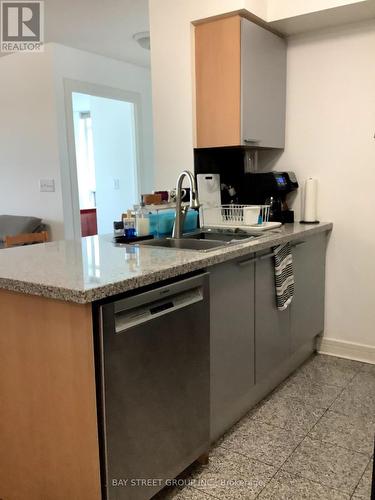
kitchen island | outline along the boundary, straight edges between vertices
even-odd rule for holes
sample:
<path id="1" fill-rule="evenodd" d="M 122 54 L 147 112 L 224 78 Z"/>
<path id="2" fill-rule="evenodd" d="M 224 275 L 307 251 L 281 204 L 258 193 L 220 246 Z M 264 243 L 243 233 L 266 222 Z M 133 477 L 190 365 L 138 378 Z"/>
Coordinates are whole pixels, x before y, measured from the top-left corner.
<path id="1" fill-rule="evenodd" d="M 254 254 L 260 254 L 271 247 L 287 242 L 295 243 L 332 230 L 332 223 L 322 223 L 317 225 L 286 224 L 280 230 L 249 242 L 223 247 L 207 253 L 153 247 L 115 246 L 110 237 L 91 237 L 76 241 L 63 241 L 34 246 L 3 250 L 0 254 L 0 392 L 1 396 L 0 417 L 0 498 L 6 500 L 31 499 L 67 499 L 93 500 L 101 498 L 100 449 L 96 379 L 95 339 L 96 331 L 94 309 L 96 304 L 111 297 L 125 297 L 137 289 L 142 290 L 150 288 L 157 283 L 192 274 L 201 270 L 218 269 L 227 262 L 242 260 Z"/>

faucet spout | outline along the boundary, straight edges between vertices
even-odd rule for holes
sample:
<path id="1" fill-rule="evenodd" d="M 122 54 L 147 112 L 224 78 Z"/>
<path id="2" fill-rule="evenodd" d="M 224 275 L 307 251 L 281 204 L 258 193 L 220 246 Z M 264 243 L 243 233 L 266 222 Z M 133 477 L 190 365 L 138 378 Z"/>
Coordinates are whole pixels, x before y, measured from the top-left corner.
<path id="1" fill-rule="evenodd" d="M 172 235 L 173 238 L 181 238 L 182 236 L 184 222 L 187 211 L 187 207 L 182 207 L 182 185 L 186 176 L 189 182 L 190 190 L 190 198 L 189 207 L 194 209 L 198 209 L 200 205 L 198 197 L 198 193 L 194 176 L 192 172 L 185 170 L 179 176 L 177 180 L 176 193 L 176 211 L 175 222 Z"/>

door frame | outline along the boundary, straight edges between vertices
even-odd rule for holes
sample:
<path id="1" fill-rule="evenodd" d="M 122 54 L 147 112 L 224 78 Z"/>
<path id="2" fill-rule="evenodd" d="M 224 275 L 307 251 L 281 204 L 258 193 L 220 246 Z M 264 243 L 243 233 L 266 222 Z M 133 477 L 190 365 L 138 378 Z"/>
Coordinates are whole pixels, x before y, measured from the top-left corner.
<path id="1" fill-rule="evenodd" d="M 62 187 L 62 193 L 64 204 L 71 213 L 69 220 L 73 223 L 71 228 L 65 227 L 65 233 L 73 234 L 73 239 L 81 239 L 81 231 L 79 193 L 77 171 L 76 153 L 74 127 L 73 104 L 72 93 L 79 93 L 132 103 L 134 107 L 135 136 L 134 136 L 136 159 L 136 164 L 135 187 L 139 195 L 141 186 L 141 173 L 143 169 L 142 119 L 141 98 L 140 93 L 120 89 L 71 79 L 64 79 L 64 95 L 66 126 L 68 157 L 68 177 L 66 185 Z M 67 217 L 65 217 L 65 223 L 67 223 Z"/>

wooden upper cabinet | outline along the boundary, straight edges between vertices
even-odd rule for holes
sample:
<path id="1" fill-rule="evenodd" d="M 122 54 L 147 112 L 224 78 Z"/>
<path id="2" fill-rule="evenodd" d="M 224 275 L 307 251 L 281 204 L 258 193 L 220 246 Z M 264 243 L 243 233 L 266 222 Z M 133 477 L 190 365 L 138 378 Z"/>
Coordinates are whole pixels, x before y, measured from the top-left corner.
<path id="1" fill-rule="evenodd" d="M 272 148 L 283 148 L 285 139 L 286 69 L 286 41 L 277 35 L 238 15 L 197 24 L 195 28 L 196 97 L 197 148 L 245 145 Z"/>
<path id="2" fill-rule="evenodd" d="M 238 15 L 198 25 L 195 30 L 196 66 L 196 106 L 197 128 L 197 147 L 210 147 L 240 144 L 241 138 L 241 19 Z"/>

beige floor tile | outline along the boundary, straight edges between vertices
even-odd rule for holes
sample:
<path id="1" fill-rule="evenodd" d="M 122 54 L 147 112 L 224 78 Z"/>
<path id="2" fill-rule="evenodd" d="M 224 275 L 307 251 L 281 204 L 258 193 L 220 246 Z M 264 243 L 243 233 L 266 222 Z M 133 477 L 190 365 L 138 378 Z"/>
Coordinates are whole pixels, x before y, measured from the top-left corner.
<path id="1" fill-rule="evenodd" d="M 218 446 L 214 450 L 210 456 L 210 463 L 194 476 L 193 487 L 217 498 L 230 500 L 251 499 L 255 498 L 265 486 L 276 472 L 275 468 L 258 461 L 250 459 L 244 456 Z"/>
<path id="2" fill-rule="evenodd" d="M 248 418 L 235 428 L 232 432 L 228 433 L 220 443 L 223 447 L 235 452 L 240 453 L 248 457 L 277 467 L 281 465 L 303 439 L 305 434 L 296 431 L 292 432 L 288 430 L 273 426 L 266 423 Z"/>
<path id="3" fill-rule="evenodd" d="M 277 393 L 256 407 L 252 413 L 252 418 L 273 425 L 292 431 L 296 431 L 302 433 L 308 433 L 325 412 L 325 408 L 316 408 L 298 399 L 284 397 Z"/>
<path id="4" fill-rule="evenodd" d="M 282 468 L 282 470 L 299 475 L 305 478 L 331 488 L 336 489 L 349 494 L 353 493 L 368 463 L 368 456 L 347 450 L 338 446 L 311 439 L 307 437 L 286 462 Z"/>
<path id="5" fill-rule="evenodd" d="M 370 500 L 371 496 L 372 475 L 373 471 L 373 458 L 368 465 L 354 493 L 353 499 Z"/>
<path id="6" fill-rule="evenodd" d="M 261 500 L 330 500 L 350 500 L 350 495 L 327 487 L 298 476 L 293 475 L 284 471 L 277 472 L 277 474 L 266 487 L 258 497 Z"/>
<path id="7" fill-rule="evenodd" d="M 278 390 L 277 393 L 280 397 L 297 399 L 313 407 L 327 409 L 335 400 L 342 391 L 342 388 L 336 386 L 321 384 L 316 384 L 302 378 L 293 377 L 285 382 Z"/>
<path id="8" fill-rule="evenodd" d="M 311 431 L 309 435 L 312 439 L 316 439 L 333 444 L 359 452 L 367 454 L 371 457 L 374 447 L 374 442 L 375 424 L 361 417 L 342 415 L 332 411 L 328 411 Z"/>

